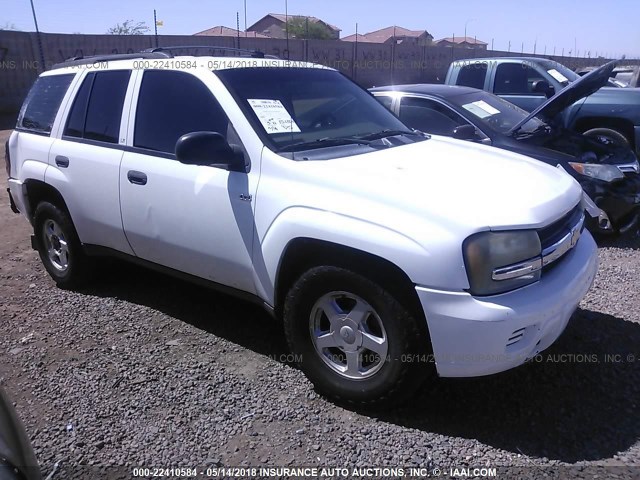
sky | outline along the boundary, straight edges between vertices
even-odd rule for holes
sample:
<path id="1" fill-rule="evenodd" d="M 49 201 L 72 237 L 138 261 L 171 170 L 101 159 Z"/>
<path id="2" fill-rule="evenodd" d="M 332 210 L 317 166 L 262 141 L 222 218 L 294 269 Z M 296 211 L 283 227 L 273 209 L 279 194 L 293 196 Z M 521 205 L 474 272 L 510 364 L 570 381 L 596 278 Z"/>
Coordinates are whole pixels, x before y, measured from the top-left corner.
<path id="1" fill-rule="evenodd" d="M 358 32 L 363 33 L 394 25 L 416 30 L 426 30 L 436 38 L 463 36 L 466 28 L 467 35 L 486 42 L 497 50 L 508 50 L 518 52 L 533 53 L 535 44 L 536 53 L 561 54 L 564 48 L 564 55 L 604 55 L 610 58 L 618 58 L 624 54 L 629 58 L 640 58 L 640 0 L 617 0 L 613 2 L 598 0 L 530 1 L 482 0 L 429 1 L 425 0 L 395 0 L 384 2 L 365 0 L 288 0 L 288 13 L 313 15 L 342 29 L 342 37 L 354 33 L 358 23 Z M 236 12 L 240 13 L 240 27 L 244 30 L 245 21 L 244 8 L 245 0 L 102 0 L 34 0 L 40 30 L 44 32 L 102 34 L 110 27 L 125 20 L 143 21 L 153 29 L 153 10 L 157 9 L 157 18 L 165 23 L 157 33 L 171 35 L 188 35 L 219 25 L 236 28 Z M 34 31 L 33 19 L 29 0 L 0 0 L 0 28 L 12 24 L 19 30 Z M 248 27 L 267 13 L 285 13 L 285 0 L 246 0 Z"/>

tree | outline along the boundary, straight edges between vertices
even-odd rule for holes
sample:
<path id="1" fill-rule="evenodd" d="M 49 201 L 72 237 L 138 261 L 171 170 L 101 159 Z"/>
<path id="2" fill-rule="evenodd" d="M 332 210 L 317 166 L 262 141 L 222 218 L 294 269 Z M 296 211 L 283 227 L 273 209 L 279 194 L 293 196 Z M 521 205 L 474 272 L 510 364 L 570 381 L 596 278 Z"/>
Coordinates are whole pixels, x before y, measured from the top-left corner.
<path id="1" fill-rule="evenodd" d="M 108 29 L 107 34 L 116 35 L 142 35 L 146 33 L 150 30 L 145 22 L 138 22 L 136 23 L 132 20 L 126 20 L 121 24 L 116 24 L 115 26 Z"/>
<path id="2" fill-rule="evenodd" d="M 8 22 L 6 22 L 2 25 L 0 25 L 0 30 L 7 30 L 16 31 L 17 29 L 16 25 L 14 23 Z"/>
<path id="3" fill-rule="evenodd" d="M 287 26 L 288 25 L 289 36 L 292 38 L 303 39 L 317 39 L 324 40 L 333 38 L 332 34 L 329 28 L 324 23 L 310 21 L 303 17 L 293 17 L 288 20 Z"/>

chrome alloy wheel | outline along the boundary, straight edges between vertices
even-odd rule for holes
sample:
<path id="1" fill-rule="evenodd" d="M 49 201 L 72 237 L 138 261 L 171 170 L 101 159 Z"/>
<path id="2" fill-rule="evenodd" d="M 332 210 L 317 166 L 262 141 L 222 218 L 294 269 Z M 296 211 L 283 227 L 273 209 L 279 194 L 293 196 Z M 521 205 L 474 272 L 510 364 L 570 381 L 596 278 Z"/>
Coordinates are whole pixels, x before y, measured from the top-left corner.
<path id="1" fill-rule="evenodd" d="M 43 239 L 48 258 L 51 264 L 60 272 L 65 272 L 69 266 L 69 246 L 64 233 L 58 224 L 58 223 L 51 219 L 47 219 L 44 223 L 43 230 Z"/>
<path id="2" fill-rule="evenodd" d="M 370 377 L 380 370 L 387 358 L 388 346 L 388 338 L 382 322 L 375 310 L 366 301 L 354 294 L 347 292 L 331 292 L 324 295 L 316 302 L 311 311 L 309 324 L 312 341 L 316 351 L 328 366 L 343 377 L 358 380 Z"/>

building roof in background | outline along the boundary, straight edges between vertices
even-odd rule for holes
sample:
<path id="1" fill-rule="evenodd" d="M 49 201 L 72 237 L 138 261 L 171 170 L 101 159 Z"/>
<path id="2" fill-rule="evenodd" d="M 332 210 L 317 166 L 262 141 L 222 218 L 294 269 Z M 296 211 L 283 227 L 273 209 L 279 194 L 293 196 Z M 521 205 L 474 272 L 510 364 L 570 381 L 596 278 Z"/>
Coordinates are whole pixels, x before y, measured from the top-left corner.
<path id="1" fill-rule="evenodd" d="M 487 43 L 477 39 L 473 37 L 459 37 L 447 37 L 434 41 L 434 43 L 444 42 L 445 41 L 451 43 L 459 44 L 464 43 L 480 45 L 487 45 Z"/>
<path id="2" fill-rule="evenodd" d="M 201 36 L 225 36 L 259 38 L 270 38 L 265 35 L 255 32 L 244 32 L 231 28 L 223 26 L 216 26 L 194 34 L 194 35 Z"/>
<path id="3" fill-rule="evenodd" d="M 356 42 L 354 41 L 363 42 L 368 42 L 367 38 L 365 35 L 359 34 L 353 34 L 342 38 L 341 40 L 351 42 Z"/>
<path id="4" fill-rule="evenodd" d="M 424 34 L 431 35 L 425 30 L 411 30 L 397 26 L 391 26 L 364 34 L 357 34 L 357 41 L 376 43 L 384 43 L 395 36 L 396 38 L 401 37 L 409 37 L 418 38 Z M 343 38 L 344 41 L 356 41 L 356 36 L 355 34 Z"/>

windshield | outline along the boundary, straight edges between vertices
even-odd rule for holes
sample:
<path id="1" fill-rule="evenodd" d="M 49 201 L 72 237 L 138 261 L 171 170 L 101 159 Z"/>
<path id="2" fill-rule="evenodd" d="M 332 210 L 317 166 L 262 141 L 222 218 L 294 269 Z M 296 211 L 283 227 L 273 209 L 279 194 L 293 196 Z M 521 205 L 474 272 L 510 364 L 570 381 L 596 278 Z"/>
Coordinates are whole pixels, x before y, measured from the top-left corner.
<path id="1" fill-rule="evenodd" d="M 448 100 L 464 109 L 470 116 L 477 120 L 480 124 L 484 124 L 501 133 L 506 134 L 529 115 L 529 113 L 515 105 L 495 95 L 485 92 L 480 91 L 476 92 L 463 94 L 452 97 Z M 546 124 L 534 116 L 520 128 L 520 133 L 530 133 L 542 129 Z"/>
<path id="2" fill-rule="evenodd" d="M 241 68 L 215 71 L 234 97 L 261 138 L 272 150 L 282 152 L 337 145 L 368 145 L 369 141 L 354 141 L 358 139 L 387 131 L 391 134 L 413 133 L 409 129 L 366 91 L 336 71 L 318 68 Z M 415 141 L 425 138 L 415 136 Z"/>
<path id="3" fill-rule="evenodd" d="M 580 76 L 565 66 L 559 63 L 552 61 L 547 61 L 545 62 L 541 62 L 542 67 L 547 71 L 547 73 L 564 86 L 568 85 L 569 83 L 580 79 Z"/>

